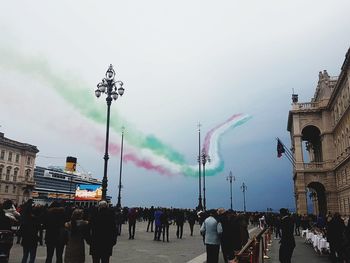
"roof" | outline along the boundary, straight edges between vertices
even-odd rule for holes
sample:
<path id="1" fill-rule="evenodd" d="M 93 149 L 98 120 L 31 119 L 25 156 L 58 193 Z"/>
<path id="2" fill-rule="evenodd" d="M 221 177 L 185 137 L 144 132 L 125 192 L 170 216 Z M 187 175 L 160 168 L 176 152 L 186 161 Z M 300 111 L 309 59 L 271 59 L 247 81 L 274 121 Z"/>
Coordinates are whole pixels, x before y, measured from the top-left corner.
<path id="1" fill-rule="evenodd" d="M 4 133 L 1 133 L 0 131 L 0 145 L 2 145 L 18 149 L 28 151 L 34 153 L 38 153 L 39 151 L 37 147 L 33 145 L 25 143 L 23 143 L 4 137 Z"/>

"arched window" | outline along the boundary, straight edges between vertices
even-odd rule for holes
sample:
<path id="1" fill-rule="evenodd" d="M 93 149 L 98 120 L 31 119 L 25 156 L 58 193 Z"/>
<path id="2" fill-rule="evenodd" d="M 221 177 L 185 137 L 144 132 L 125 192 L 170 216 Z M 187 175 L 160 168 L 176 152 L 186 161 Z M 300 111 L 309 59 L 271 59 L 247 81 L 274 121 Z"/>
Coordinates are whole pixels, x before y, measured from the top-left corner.
<path id="1" fill-rule="evenodd" d="M 14 171 L 13 177 L 13 181 L 16 182 L 17 180 L 17 179 L 19 168 L 15 168 Z"/>
<path id="2" fill-rule="evenodd" d="M 28 168 L 25 172 L 25 181 L 28 181 L 30 177 L 31 170 L 29 169 Z"/>
<path id="3" fill-rule="evenodd" d="M 10 173 L 12 168 L 10 167 L 12 166 L 8 166 L 6 170 L 6 180 L 9 181 L 10 177 Z"/>

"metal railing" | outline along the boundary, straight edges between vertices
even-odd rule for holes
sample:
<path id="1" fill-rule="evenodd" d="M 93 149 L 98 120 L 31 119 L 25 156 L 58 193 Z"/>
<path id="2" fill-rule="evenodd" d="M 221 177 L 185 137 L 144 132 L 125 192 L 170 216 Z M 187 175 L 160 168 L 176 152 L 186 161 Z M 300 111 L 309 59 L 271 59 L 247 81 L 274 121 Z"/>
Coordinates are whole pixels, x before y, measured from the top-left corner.
<path id="1" fill-rule="evenodd" d="M 245 246 L 237 253 L 235 258 L 233 262 L 236 263 L 263 263 L 265 259 L 269 258 L 267 255 L 268 248 L 267 247 L 269 243 L 270 245 L 271 239 L 271 230 L 268 228 L 266 228 L 261 230 L 247 242 Z M 260 253 L 261 250 L 261 255 Z"/>

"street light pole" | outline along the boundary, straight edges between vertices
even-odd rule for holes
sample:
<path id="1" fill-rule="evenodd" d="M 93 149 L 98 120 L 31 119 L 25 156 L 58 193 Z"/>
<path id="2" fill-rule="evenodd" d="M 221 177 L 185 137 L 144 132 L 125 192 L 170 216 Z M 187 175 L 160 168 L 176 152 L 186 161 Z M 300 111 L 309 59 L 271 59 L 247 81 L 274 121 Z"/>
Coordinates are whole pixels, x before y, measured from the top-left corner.
<path id="1" fill-rule="evenodd" d="M 245 193 L 247 189 L 247 187 L 245 183 L 243 182 L 242 186 L 241 187 L 243 193 L 244 201 L 244 212 L 246 212 L 246 202 Z"/>
<path id="2" fill-rule="evenodd" d="M 225 179 L 228 180 L 230 183 L 230 207 L 232 211 L 233 209 L 233 205 L 232 190 L 232 182 L 235 181 L 235 176 L 232 175 L 232 171 L 230 171 L 229 176 Z"/>
<path id="3" fill-rule="evenodd" d="M 198 156 L 198 160 L 199 168 L 198 172 L 199 180 L 199 192 L 198 205 L 197 210 L 202 210 L 203 208 L 202 202 L 201 187 L 201 138 L 200 129 L 201 125 L 199 122 L 198 127 L 198 132 L 199 146 L 198 151 L 199 149 Z"/>
<path id="4" fill-rule="evenodd" d="M 107 172 L 109 156 L 108 152 L 109 140 L 109 134 L 110 112 L 110 108 L 112 101 L 117 99 L 119 94 L 121 97 L 124 93 L 123 82 L 121 81 L 115 81 L 114 76 L 115 78 L 115 72 L 112 65 L 111 63 L 105 75 L 101 82 L 97 84 L 97 88 L 95 91 L 95 95 L 98 99 L 101 95 L 101 93 L 105 93 L 107 95 L 106 99 L 107 107 L 106 135 L 105 147 L 104 162 L 104 172 L 102 182 L 102 200 L 106 200 L 107 194 L 107 184 L 108 186 Z"/>
<path id="5" fill-rule="evenodd" d="M 205 211 L 206 209 L 206 194 L 205 177 L 205 166 L 207 162 L 210 162 L 210 158 L 207 154 L 204 148 L 202 150 L 201 159 L 203 167 L 203 207 Z"/>
<path id="6" fill-rule="evenodd" d="M 121 148 L 120 165 L 120 172 L 119 176 L 118 197 L 117 207 L 120 208 L 121 208 L 121 190 L 122 186 L 121 182 L 122 172 L 123 153 L 123 144 L 124 132 L 125 128 L 123 126 L 122 128 L 122 133 L 121 144 Z"/>

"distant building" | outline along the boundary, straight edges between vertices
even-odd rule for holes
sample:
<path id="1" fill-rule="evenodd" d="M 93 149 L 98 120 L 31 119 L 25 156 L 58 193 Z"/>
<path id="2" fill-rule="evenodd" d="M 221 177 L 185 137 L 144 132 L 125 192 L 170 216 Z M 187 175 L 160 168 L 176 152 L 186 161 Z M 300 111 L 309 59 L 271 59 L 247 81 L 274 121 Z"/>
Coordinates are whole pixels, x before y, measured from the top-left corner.
<path id="1" fill-rule="evenodd" d="M 33 174 L 36 155 L 39 151 L 36 146 L 25 143 L 23 143 L 4 137 L 4 133 L 0 133 L 0 203 L 7 199 L 11 199 L 15 204 L 21 204 L 31 197 L 35 183 Z"/>
<path id="2" fill-rule="evenodd" d="M 288 123 L 288 131 L 290 132 L 292 149 L 295 160 L 295 165 L 293 172 L 294 188 L 297 212 L 303 214 L 307 212 L 307 200 L 311 198 L 311 203 L 313 201 L 314 213 L 319 214 L 325 214 L 329 211 L 333 213 L 338 212 L 344 215 L 350 215 L 350 102 L 350 48 L 345 57 L 339 76 L 335 77 L 329 76 L 327 71 L 320 72 L 318 82 L 314 96 L 310 102 L 303 103 L 299 103 L 297 94 L 293 94 L 292 101 L 292 108 L 289 112 Z"/>

